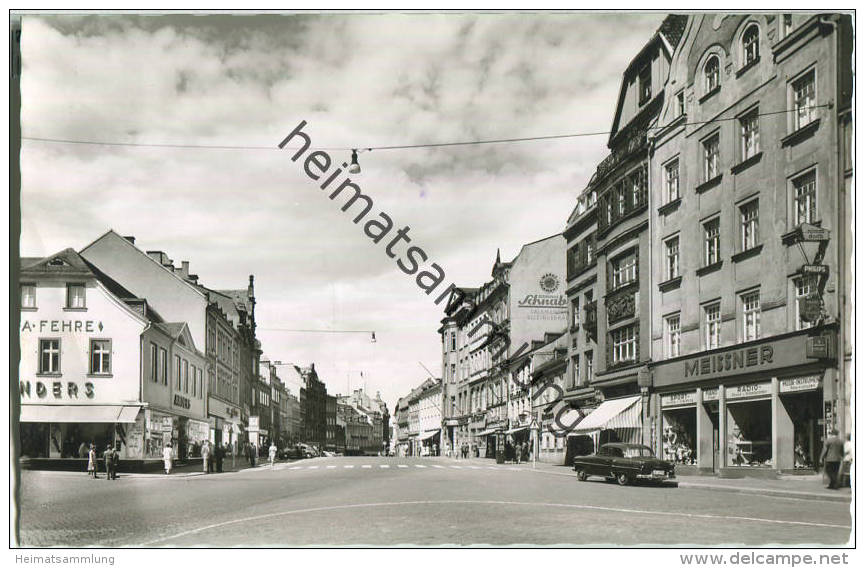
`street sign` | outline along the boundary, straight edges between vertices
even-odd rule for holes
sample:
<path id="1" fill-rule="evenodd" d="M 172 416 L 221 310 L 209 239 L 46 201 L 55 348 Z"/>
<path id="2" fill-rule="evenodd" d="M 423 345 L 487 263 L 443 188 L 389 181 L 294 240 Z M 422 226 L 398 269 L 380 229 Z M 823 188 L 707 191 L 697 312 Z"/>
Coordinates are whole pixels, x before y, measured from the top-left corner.
<path id="1" fill-rule="evenodd" d="M 818 265 L 809 264 L 805 264 L 800 269 L 800 273 L 807 275 L 824 275 L 828 276 L 829 272 L 829 266 L 820 264 Z"/>
<path id="2" fill-rule="evenodd" d="M 801 234 L 800 240 L 803 242 L 822 242 L 830 240 L 830 233 L 828 229 L 824 229 L 808 223 L 803 223 L 800 228 Z"/>

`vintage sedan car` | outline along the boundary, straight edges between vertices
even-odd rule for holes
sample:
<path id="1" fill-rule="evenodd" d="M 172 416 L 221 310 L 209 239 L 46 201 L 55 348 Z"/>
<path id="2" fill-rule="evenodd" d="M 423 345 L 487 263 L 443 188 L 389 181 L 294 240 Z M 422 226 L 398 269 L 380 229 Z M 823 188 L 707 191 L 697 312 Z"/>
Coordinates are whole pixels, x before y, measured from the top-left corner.
<path id="1" fill-rule="evenodd" d="M 608 479 L 614 479 L 621 485 L 626 485 L 637 480 L 647 480 L 659 482 L 675 478 L 675 467 L 673 463 L 655 457 L 651 449 L 645 445 L 622 443 L 609 443 L 601 446 L 595 454 L 575 457 L 573 466 L 579 480 L 584 481 L 591 475 L 602 476 Z"/>

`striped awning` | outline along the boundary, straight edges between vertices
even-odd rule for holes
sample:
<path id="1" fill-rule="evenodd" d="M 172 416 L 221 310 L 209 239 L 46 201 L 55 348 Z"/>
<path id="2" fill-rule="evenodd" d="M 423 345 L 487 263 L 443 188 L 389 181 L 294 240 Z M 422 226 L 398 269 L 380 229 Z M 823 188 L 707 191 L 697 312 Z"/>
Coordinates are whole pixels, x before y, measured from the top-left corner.
<path id="1" fill-rule="evenodd" d="M 570 433 L 570 435 L 582 435 L 592 432 L 608 429 L 614 430 L 619 429 L 638 429 L 642 427 L 641 414 L 640 396 L 633 396 L 619 399 L 606 400 L 595 410 L 581 421 Z"/>
<path id="2" fill-rule="evenodd" d="M 492 434 L 497 432 L 501 430 L 497 428 L 491 428 L 493 429 L 488 429 L 480 432 L 476 435 L 480 436 L 484 436 Z"/>
<path id="3" fill-rule="evenodd" d="M 417 438 L 420 440 L 426 440 L 431 438 L 438 434 L 440 431 L 440 429 L 434 429 L 436 430 L 427 431 L 422 434 Z"/>

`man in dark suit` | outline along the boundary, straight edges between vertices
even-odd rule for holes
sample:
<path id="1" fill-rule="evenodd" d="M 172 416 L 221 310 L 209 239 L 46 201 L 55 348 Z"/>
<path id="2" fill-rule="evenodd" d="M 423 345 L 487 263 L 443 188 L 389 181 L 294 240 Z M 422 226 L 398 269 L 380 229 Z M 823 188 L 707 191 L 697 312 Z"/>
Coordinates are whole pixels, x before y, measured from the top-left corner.
<path id="1" fill-rule="evenodd" d="M 828 489 L 839 489 L 839 469 L 844 456 L 844 445 L 838 436 L 838 431 L 833 429 L 825 443 L 821 457 L 824 466 L 824 470 L 829 479 Z"/>
<path id="2" fill-rule="evenodd" d="M 112 480 L 116 478 L 116 473 L 117 461 L 116 452 L 113 447 L 113 445 L 108 445 L 104 454 L 106 473 L 106 479 Z"/>

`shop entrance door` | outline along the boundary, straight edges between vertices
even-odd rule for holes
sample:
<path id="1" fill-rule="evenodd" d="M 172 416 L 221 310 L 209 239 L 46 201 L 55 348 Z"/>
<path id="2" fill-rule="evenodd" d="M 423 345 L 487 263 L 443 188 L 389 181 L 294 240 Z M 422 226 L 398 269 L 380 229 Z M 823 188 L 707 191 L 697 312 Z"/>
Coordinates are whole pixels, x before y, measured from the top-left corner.
<path id="1" fill-rule="evenodd" d="M 713 472 L 718 473 L 720 466 L 720 440 L 719 417 L 717 406 L 709 411 L 709 415 L 712 426 L 712 455 L 713 459 L 712 464 Z"/>

